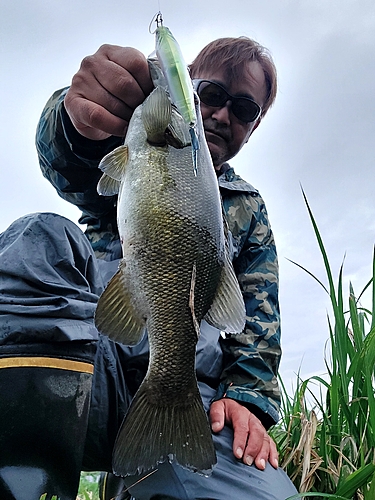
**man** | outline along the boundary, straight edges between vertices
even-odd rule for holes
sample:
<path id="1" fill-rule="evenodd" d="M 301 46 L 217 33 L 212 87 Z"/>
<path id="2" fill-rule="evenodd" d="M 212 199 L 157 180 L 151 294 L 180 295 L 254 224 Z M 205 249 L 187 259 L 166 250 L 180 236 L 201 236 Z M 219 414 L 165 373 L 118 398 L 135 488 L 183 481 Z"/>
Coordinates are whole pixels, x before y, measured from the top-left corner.
<path id="1" fill-rule="evenodd" d="M 78 440 L 74 454 L 75 470 L 64 477 L 65 490 L 58 467 L 49 469 L 45 459 L 38 467 L 46 488 L 55 485 L 54 493 L 63 500 L 72 498 L 80 462 L 86 470 L 110 470 L 111 452 L 116 434 L 127 407 L 145 372 L 148 350 L 147 339 L 134 348 L 122 346 L 98 335 L 93 326 L 93 313 L 97 299 L 104 285 L 116 270 L 121 251 L 116 224 L 116 197 L 99 197 L 95 189 L 101 173 L 96 166 L 104 155 L 122 143 L 132 112 L 153 89 L 146 58 L 135 49 L 104 45 L 95 54 L 84 59 L 69 88 L 55 93 L 47 104 L 38 127 L 37 146 L 42 171 L 63 198 L 79 207 L 83 213 L 80 222 L 87 225 L 86 233 L 96 257 L 73 225 L 52 214 L 30 216 L 17 221 L 2 236 L 4 264 L 0 270 L 4 285 L 4 299 L 0 311 L 4 315 L 3 350 L 10 350 L 17 366 L 30 371 L 35 378 L 32 388 L 36 397 L 40 386 L 63 359 L 67 364 L 60 366 L 58 386 L 70 387 L 72 406 L 78 407 L 77 394 L 87 395 L 89 364 L 94 363 L 90 412 L 83 404 L 79 413 L 81 429 L 88 425 L 85 444 Z M 209 415 L 219 462 L 209 478 L 186 471 L 174 463 L 161 464 L 154 474 L 129 489 L 136 499 L 161 498 L 166 495 L 175 498 L 206 498 L 225 499 L 234 494 L 239 498 L 281 500 L 297 492 L 278 466 L 276 446 L 265 431 L 278 420 L 279 396 L 276 378 L 280 355 L 277 258 L 274 241 L 263 200 L 255 189 L 237 176 L 226 162 L 237 154 L 250 137 L 273 102 L 276 94 L 276 73 L 272 60 L 265 49 L 248 38 L 226 38 L 210 43 L 198 56 L 189 69 L 200 100 L 206 138 L 216 171 L 231 235 L 230 243 L 235 270 L 244 295 L 248 322 L 243 334 L 221 339 L 218 332 L 203 322 L 201 338 L 197 347 L 197 375 L 203 400 Z M 51 424 L 63 442 L 75 424 L 76 413 L 66 405 L 59 429 Z M 15 479 L 0 463 L 0 488 L 14 489 Z M 34 345 L 39 372 L 25 365 L 24 359 Z M 16 455 L 25 469 L 36 460 L 31 450 L 28 459 Z M 13 257 L 27 254 L 30 264 L 20 266 Z M 53 407 L 53 399 L 43 393 L 43 405 Z M 69 445 L 59 447 L 62 458 L 70 453 Z M 128 477 L 125 484 L 132 487 L 139 477 Z M 71 372 L 80 373 L 80 378 L 72 379 Z M 50 367 L 46 362 L 46 356 L 54 361 Z M 90 357 L 93 349 L 96 353 L 94 362 Z M 29 428 L 22 435 L 27 436 L 33 431 Z M 12 433 L 5 443 L 10 446 Z M 32 484 L 38 483 L 34 473 Z"/>

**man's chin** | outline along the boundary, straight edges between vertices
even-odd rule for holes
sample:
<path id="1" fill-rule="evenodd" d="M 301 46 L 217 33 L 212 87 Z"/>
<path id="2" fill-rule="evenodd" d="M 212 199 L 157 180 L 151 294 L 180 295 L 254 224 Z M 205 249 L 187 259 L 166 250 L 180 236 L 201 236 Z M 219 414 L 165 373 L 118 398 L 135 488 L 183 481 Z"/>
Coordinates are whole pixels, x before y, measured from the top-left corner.
<path id="1" fill-rule="evenodd" d="M 227 162 L 227 156 L 226 151 L 215 142 L 211 142 L 210 140 L 207 140 L 207 144 L 210 152 L 213 164 L 215 168 L 220 167 L 226 160 Z"/>

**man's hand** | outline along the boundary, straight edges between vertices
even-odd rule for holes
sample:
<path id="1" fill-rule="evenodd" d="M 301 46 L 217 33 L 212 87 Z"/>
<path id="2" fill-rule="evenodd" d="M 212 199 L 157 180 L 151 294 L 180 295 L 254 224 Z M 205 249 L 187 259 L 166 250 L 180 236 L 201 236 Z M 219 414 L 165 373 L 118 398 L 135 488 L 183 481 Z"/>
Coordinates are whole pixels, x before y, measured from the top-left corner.
<path id="1" fill-rule="evenodd" d="M 70 89 L 65 97 L 64 104 L 67 112 L 76 130 L 85 137 L 94 140 L 102 140 L 112 135 L 121 137 L 125 135 L 130 118 L 135 108 L 144 101 L 148 94 L 152 91 L 153 85 L 150 77 L 147 60 L 143 54 L 136 49 L 103 44 L 95 54 L 84 58 L 78 72 L 74 75 Z"/>
<path id="2" fill-rule="evenodd" d="M 245 464 L 250 465 L 254 462 L 258 469 L 264 470 L 268 460 L 275 469 L 278 467 L 278 453 L 274 441 L 270 438 L 260 420 L 247 409 L 236 401 L 231 399 L 224 398 L 220 400 L 213 402 L 210 409 L 210 421 L 213 432 L 218 432 L 222 430 L 225 424 L 232 427 L 234 431 L 233 448 L 233 452 L 236 458 L 241 459 Z"/>

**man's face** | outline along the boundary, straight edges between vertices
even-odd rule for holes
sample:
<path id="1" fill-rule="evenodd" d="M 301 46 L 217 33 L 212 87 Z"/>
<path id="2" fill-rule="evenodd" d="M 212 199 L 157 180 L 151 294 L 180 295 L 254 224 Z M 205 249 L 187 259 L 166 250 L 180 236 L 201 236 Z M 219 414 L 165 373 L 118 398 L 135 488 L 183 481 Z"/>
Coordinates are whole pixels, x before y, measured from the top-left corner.
<path id="1" fill-rule="evenodd" d="M 231 109 L 231 103 L 229 100 L 222 108 L 208 106 L 201 102 L 201 110 L 206 139 L 212 158 L 215 169 L 220 170 L 221 165 L 236 155 L 248 140 L 252 132 L 258 125 L 260 120 L 248 123 L 239 120 L 233 113 Z M 249 97 L 262 107 L 266 97 L 266 84 L 263 70 L 260 64 L 256 61 L 250 61 L 244 70 L 242 78 L 235 81 L 228 78 L 223 69 L 203 71 L 200 75 L 194 75 L 195 78 L 211 80 L 223 86 L 231 95 L 236 96 Z"/>

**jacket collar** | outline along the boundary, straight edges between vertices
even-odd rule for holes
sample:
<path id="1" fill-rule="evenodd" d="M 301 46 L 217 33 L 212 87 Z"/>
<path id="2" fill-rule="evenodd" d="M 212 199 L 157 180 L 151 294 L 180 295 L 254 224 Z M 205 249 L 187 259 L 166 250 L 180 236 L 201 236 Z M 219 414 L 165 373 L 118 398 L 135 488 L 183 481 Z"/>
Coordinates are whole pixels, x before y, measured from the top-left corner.
<path id="1" fill-rule="evenodd" d="M 227 164 L 224 164 L 223 167 L 224 167 L 223 172 L 219 175 L 218 180 L 219 187 L 225 189 L 233 191 L 248 192 L 248 193 L 259 194 L 258 190 L 250 184 L 245 181 L 238 175 L 234 171 L 234 169 Z"/>

